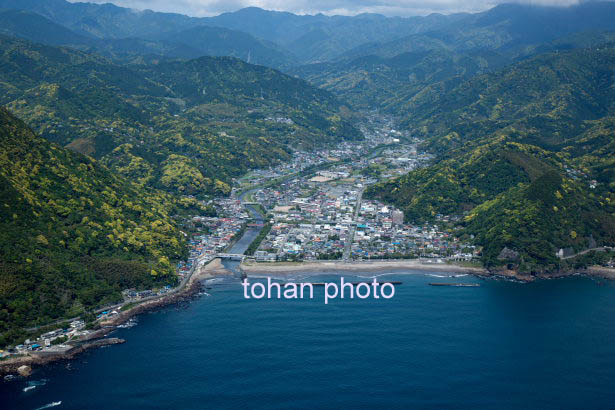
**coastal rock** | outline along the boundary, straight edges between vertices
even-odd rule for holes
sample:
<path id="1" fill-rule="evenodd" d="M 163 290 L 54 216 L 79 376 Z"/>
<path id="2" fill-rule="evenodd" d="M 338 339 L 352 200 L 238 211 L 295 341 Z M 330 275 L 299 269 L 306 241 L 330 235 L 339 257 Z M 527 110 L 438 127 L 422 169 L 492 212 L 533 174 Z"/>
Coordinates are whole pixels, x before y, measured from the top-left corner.
<path id="1" fill-rule="evenodd" d="M 32 370 L 30 366 L 26 365 L 23 365 L 17 368 L 17 370 L 18 374 L 24 377 L 28 377 L 32 374 Z"/>
<path id="2" fill-rule="evenodd" d="M 506 260 L 515 261 L 519 259 L 519 253 L 507 247 L 504 247 L 499 254 L 497 258 L 499 260 Z"/>

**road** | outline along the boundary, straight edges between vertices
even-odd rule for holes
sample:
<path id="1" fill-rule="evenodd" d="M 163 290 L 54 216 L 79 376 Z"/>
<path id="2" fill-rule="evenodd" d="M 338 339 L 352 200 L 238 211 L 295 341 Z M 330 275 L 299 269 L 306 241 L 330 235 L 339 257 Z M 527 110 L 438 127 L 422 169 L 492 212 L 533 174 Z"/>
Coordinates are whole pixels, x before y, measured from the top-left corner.
<path id="1" fill-rule="evenodd" d="M 354 236 L 356 229 L 356 222 L 358 218 L 360 212 L 363 193 L 365 190 L 365 186 L 358 192 L 355 210 L 353 217 L 353 222 L 349 229 L 348 237 L 347 237 L 345 245 L 342 259 L 349 262 L 351 253 Z"/>
<path id="2" fill-rule="evenodd" d="M 593 251 L 600 252 L 609 251 L 615 248 L 605 246 L 604 247 L 600 247 L 588 249 L 579 252 L 575 254 L 559 258 L 563 260 L 574 258 L 588 253 Z"/>
<path id="3" fill-rule="evenodd" d="M 157 295 L 146 297 L 140 299 L 128 300 L 115 304 L 104 306 L 93 311 L 94 314 L 98 314 L 107 311 L 117 310 L 131 303 L 141 303 L 174 294 L 184 289 L 195 271 L 209 261 L 201 259 L 194 264 L 192 268 L 184 277 L 178 286 L 173 288 L 163 295 Z M 77 317 L 61 319 L 54 322 L 48 323 L 27 329 L 26 330 L 30 332 L 36 331 L 43 327 L 49 327 L 67 322 L 71 322 L 75 320 L 81 319 L 81 315 Z"/>

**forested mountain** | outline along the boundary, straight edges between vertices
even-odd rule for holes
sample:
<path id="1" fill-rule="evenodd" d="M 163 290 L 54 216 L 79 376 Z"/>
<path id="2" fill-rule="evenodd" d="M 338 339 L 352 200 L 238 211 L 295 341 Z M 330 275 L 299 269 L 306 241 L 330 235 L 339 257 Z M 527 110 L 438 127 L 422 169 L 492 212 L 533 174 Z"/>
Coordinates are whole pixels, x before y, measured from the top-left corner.
<path id="1" fill-rule="evenodd" d="M 349 122 L 340 116 L 343 112 L 341 105 L 330 93 L 266 67 L 250 65 L 233 58 L 203 57 L 199 59 L 129 67 L 112 63 L 102 57 L 69 49 L 37 45 L 20 40 L 0 37 L 0 87 L 2 94 L 0 101 L 47 139 L 102 160 L 115 169 L 142 182 L 175 192 L 195 194 L 226 193 L 230 179 L 253 167 L 268 165 L 289 156 L 290 146 L 308 148 L 346 138 L 361 138 L 359 134 Z"/>
<path id="2" fill-rule="evenodd" d="M 76 33 L 63 26 L 52 21 L 38 14 L 22 10 L 0 10 L 0 34 L 23 38 L 35 42 L 39 42 L 54 45 L 93 46 L 93 39 Z"/>
<path id="3" fill-rule="evenodd" d="M 440 49 L 413 51 L 399 54 L 392 57 L 381 57 L 372 55 L 341 61 L 306 65 L 290 69 L 289 73 L 308 80 L 309 82 L 332 92 L 359 109 L 367 109 L 371 107 L 378 107 L 383 111 L 403 115 L 405 108 L 400 108 L 404 103 L 427 88 L 450 89 L 464 80 L 508 64 L 510 60 L 498 53 L 488 50 L 479 50 L 462 53 L 442 48 Z"/>
<path id="4" fill-rule="evenodd" d="M 188 29 L 161 35 L 160 39 L 172 44 L 184 45 L 198 51 L 198 56 L 230 56 L 239 58 L 249 63 L 264 65 L 272 67 L 285 67 L 294 63 L 296 59 L 292 53 L 271 42 L 258 39 L 244 32 L 223 28 L 204 26 L 199 26 Z"/>
<path id="5" fill-rule="evenodd" d="M 0 0 L 0 8 L 4 9 L 27 10 L 41 15 L 79 34 L 94 38 L 124 38 L 135 37 L 146 38 L 151 35 L 180 30 L 202 25 L 200 19 L 178 14 L 147 11 L 140 12 L 126 8 L 116 6 L 110 3 L 101 4 L 82 2 L 71 3 L 65 0 Z"/>
<path id="6" fill-rule="evenodd" d="M 568 7 L 546 7 L 524 4 L 502 4 L 481 13 L 469 14 L 458 20 L 439 28 L 406 36 L 400 36 L 390 41 L 363 44 L 345 53 L 342 57 L 349 58 L 371 55 L 390 57 L 409 51 L 440 49 L 454 50 L 459 52 L 470 50 L 494 50 L 504 54 L 515 55 L 524 53 L 525 48 L 547 43 L 577 33 L 591 31 L 615 31 L 615 21 L 611 18 L 615 13 L 615 2 L 597 2 L 591 1 Z"/>
<path id="7" fill-rule="evenodd" d="M 120 290 L 132 287 L 148 288 L 176 282 L 172 261 L 183 257 L 187 252 L 184 239 L 170 217 L 176 209 L 176 202 L 167 194 L 137 186 L 118 176 L 93 159 L 70 151 L 36 136 L 27 126 L 4 109 L 0 109 L 0 187 L 2 202 L 0 209 L 0 342 L 2 347 L 21 334 L 19 329 L 36 323 L 41 324 L 58 318 L 76 316 L 99 305 L 121 299 Z"/>
<path id="8" fill-rule="evenodd" d="M 375 14 L 364 14 L 352 16 L 299 15 L 250 7 L 213 17 L 199 18 L 170 13 L 131 10 L 110 4 L 74 3 L 63 0 L 0 0 L 0 9 L 28 10 L 50 20 L 40 25 L 42 30 L 54 24 L 81 37 L 79 44 L 87 44 L 93 40 L 92 50 L 115 58 L 126 59 L 141 54 L 150 54 L 173 58 L 194 58 L 202 55 L 233 56 L 251 62 L 278 68 L 287 68 L 294 64 L 349 61 L 359 57 L 374 56 L 389 58 L 405 53 L 432 51 L 472 54 L 492 50 L 511 58 L 525 55 L 529 49 L 571 34 L 591 30 L 615 30 L 612 16 L 615 12 L 613 2 L 589 2 L 570 7 L 544 7 L 516 4 L 503 4 L 481 13 L 444 15 L 434 14 L 423 17 L 387 17 Z M 48 40 L 41 36 L 34 36 L 23 28 L 11 31 L 25 38 L 50 44 L 73 45 L 77 42 L 57 42 L 66 34 L 54 28 Z"/>
<path id="9" fill-rule="evenodd" d="M 473 78 L 444 93 L 437 89 L 426 89 L 414 98 L 407 100 L 400 109 L 407 114 L 403 123 L 418 132 L 426 135 L 431 146 L 441 151 L 466 145 L 469 141 L 488 136 L 505 129 L 516 134 L 516 140 L 541 146 L 548 149 L 559 150 L 576 143 L 577 139 L 592 124 L 586 121 L 598 120 L 615 115 L 615 48 L 612 44 L 596 48 L 543 54 L 495 72 Z"/>
<path id="10" fill-rule="evenodd" d="M 143 58 L 147 60 L 162 59 L 191 59 L 203 56 L 233 56 L 248 62 L 276 67 L 288 66 L 294 62 L 294 56 L 275 44 L 255 38 L 246 33 L 222 28 L 203 26 L 196 26 L 188 29 L 180 28 L 176 31 L 165 31 L 147 36 L 118 38 L 114 37 L 97 37 L 88 32 L 80 34 L 41 15 L 30 11 L 20 10 L 0 10 L 0 33 L 44 44 L 68 46 L 85 51 L 95 52 L 119 62 L 133 62 L 142 63 Z"/>
<path id="11" fill-rule="evenodd" d="M 381 109 L 402 117 L 410 108 L 406 103 L 416 98 L 424 98 L 423 94 L 444 93 L 462 82 L 480 74 L 486 73 L 542 53 L 594 46 L 612 42 L 615 37 L 615 20 L 605 16 L 615 15 L 615 2 L 592 2 L 570 7 L 542 7 L 514 4 L 501 5 L 482 13 L 466 15 L 442 27 L 385 42 L 362 44 L 332 61 L 295 67 L 288 71 L 332 92 L 341 98 L 350 101 L 359 109 L 375 104 Z"/>
<path id="12" fill-rule="evenodd" d="M 253 35 L 279 44 L 295 54 L 302 62 L 314 62 L 331 60 L 362 44 L 377 41 L 391 40 L 402 36 L 424 32 L 444 27 L 463 18 L 463 14 L 446 16 L 438 14 L 434 14 L 424 17 L 386 17 L 375 14 L 362 14 L 354 16 L 296 15 L 290 13 L 270 11 L 249 7 L 235 12 L 222 14 L 218 16 L 202 19 L 209 25 L 245 31 Z"/>
<path id="13" fill-rule="evenodd" d="M 560 248 L 585 249 L 592 243 L 612 246 L 615 242 L 615 156 L 613 136 L 615 132 L 615 50 L 612 46 L 541 55 L 497 72 L 476 77 L 442 94 L 425 93 L 423 98 L 409 101 L 406 123 L 416 134 L 427 136 L 426 147 L 439 154 L 440 160 L 434 165 L 374 187 L 369 194 L 401 205 L 410 219 L 433 219 L 439 214 L 463 215 L 463 233 L 475 236 L 475 241 L 484 247 L 483 257 L 487 264 L 496 265 L 512 261 L 498 257 L 505 247 L 519 254 L 514 261 L 525 272 L 566 268 L 566 264 L 554 255 Z"/>
<path id="14" fill-rule="evenodd" d="M 353 17 L 344 16 L 302 15 L 264 10 L 252 7 L 214 17 L 196 18 L 177 14 L 148 11 L 139 12 L 109 4 L 73 3 L 63 0 L 0 0 L 0 8 L 26 10 L 37 13 L 83 36 L 100 39 L 116 39 L 134 38 L 157 42 L 164 39 L 171 38 L 195 50 L 204 51 L 209 55 L 226 55 L 248 59 L 244 50 L 249 50 L 252 61 L 275 67 L 282 67 L 294 62 L 295 58 L 304 63 L 335 58 L 353 48 L 368 42 L 391 40 L 404 36 L 443 27 L 451 22 L 461 19 L 464 15 L 447 16 L 435 14 L 430 16 L 405 18 L 366 14 Z M 194 38 L 185 34 L 196 28 L 203 31 Z M 206 40 L 209 44 L 203 44 L 200 40 Z"/>

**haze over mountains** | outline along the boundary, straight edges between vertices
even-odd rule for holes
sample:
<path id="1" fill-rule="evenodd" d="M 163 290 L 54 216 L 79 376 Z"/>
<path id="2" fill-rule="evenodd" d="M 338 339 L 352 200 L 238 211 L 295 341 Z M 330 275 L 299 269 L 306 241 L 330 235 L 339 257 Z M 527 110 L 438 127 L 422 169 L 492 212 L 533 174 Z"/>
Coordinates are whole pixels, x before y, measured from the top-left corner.
<path id="1" fill-rule="evenodd" d="M 508 51 L 553 40 L 571 33 L 589 30 L 613 30 L 613 3 L 591 2 L 568 8 L 538 7 L 517 4 L 503 5 L 479 14 L 432 15 L 424 17 L 387 17 L 369 14 L 355 16 L 295 15 L 290 13 L 269 11 L 251 7 L 213 17 L 197 18 L 175 14 L 146 11 L 139 12 L 109 4 L 71 3 L 64 0 L 1 0 L 0 9 L 28 10 L 51 21 L 45 23 L 33 16 L 20 16 L 21 22 L 17 25 L 2 25 L 3 30 L 29 39 L 57 44 L 75 44 L 94 47 L 100 50 L 113 50 L 117 40 L 123 39 L 123 48 L 118 49 L 118 54 L 151 54 L 172 57 L 196 57 L 202 55 L 222 55 L 235 56 L 254 63 L 278 67 L 348 58 L 374 54 L 387 57 L 403 52 L 429 49 L 470 50 L 478 48 Z M 74 33 L 73 41 L 68 38 L 66 28 Z"/>
<path id="2" fill-rule="evenodd" d="M 555 256 L 558 249 L 578 250 L 615 243 L 615 2 L 589 2 L 566 8 L 505 4 L 481 13 L 401 18 L 369 14 L 354 16 L 297 15 L 251 8 L 207 18 L 126 9 L 109 4 L 72 3 L 62 0 L 0 0 L 0 133 L 3 151 L 0 179 L 5 205 L 0 216 L 3 244 L 17 243 L 18 255 L 9 244 L 1 248 L 0 322 L 11 323 L 1 328 L 5 342 L 19 339 L 21 327 L 93 308 L 116 297 L 126 284 L 117 273 L 126 267 L 131 274 L 129 283 L 159 285 L 173 282 L 171 262 L 186 253 L 176 218 L 195 209 L 204 214 L 213 212 L 200 201 L 229 194 L 234 180 L 254 168 L 265 168 L 289 159 L 295 150 L 313 150 L 363 138 L 356 125 L 363 109 L 395 115 L 399 127 L 437 157 L 431 165 L 369 188 L 366 195 L 389 202 L 404 210 L 408 222 L 432 221 L 440 215 L 453 215 L 457 234 L 483 248 L 482 261 L 489 267 L 511 266 L 523 273 L 552 273 L 583 265 L 586 261 L 565 262 Z M 57 303 L 55 279 L 69 283 L 61 303 Z M 37 298 L 46 301 L 39 312 L 28 312 L 28 306 Z M 84 267 L 74 261 L 77 255 L 87 255 Z"/>

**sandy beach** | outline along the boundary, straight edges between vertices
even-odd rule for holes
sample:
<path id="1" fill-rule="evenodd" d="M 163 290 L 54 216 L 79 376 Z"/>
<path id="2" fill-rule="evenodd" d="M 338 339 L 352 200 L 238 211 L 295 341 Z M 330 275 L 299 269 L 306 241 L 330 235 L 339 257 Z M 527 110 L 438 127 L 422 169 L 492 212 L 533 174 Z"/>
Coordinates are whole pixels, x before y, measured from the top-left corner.
<path id="1" fill-rule="evenodd" d="M 220 258 L 215 258 L 210 262 L 206 265 L 202 267 L 196 276 L 195 280 L 200 280 L 209 278 L 214 276 L 225 275 L 232 275 L 232 272 L 224 267 L 222 263 Z"/>
<path id="2" fill-rule="evenodd" d="M 345 263 L 341 261 L 327 261 L 305 262 L 279 262 L 267 263 L 245 262 L 240 265 L 240 269 L 247 274 L 253 273 L 264 274 L 284 274 L 306 272 L 349 272 L 372 271 L 405 270 L 438 271 L 480 274 L 484 274 L 488 272 L 482 268 L 443 263 L 433 263 L 417 260 L 385 260 L 383 261 L 366 261 Z"/>

